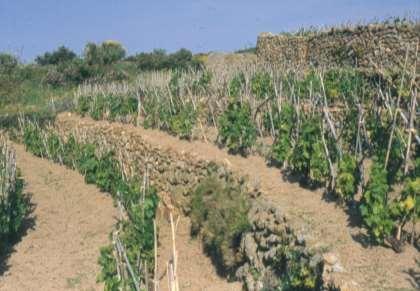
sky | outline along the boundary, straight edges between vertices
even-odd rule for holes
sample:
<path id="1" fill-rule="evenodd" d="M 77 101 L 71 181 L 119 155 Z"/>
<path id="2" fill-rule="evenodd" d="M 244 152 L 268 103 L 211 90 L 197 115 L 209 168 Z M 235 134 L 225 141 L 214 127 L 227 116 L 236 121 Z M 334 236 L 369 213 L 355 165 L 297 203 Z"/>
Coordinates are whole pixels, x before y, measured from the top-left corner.
<path id="1" fill-rule="evenodd" d="M 294 31 L 301 27 L 315 26 L 320 27 L 352 23 L 363 23 L 398 16 L 420 19 L 420 0 L 235 0 L 156 0 L 152 1 L 130 0 L 0 0 L 0 52 L 7 52 L 15 54 L 23 61 L 31 61 L 38 55 L 64 45 L 81 54 L 86 42 L 100 42 L 106 40 L 118 40 L 125 46 L 129 54 L 161 48 L 171 52 L 184 47 L 194 52 L 223 51 L 232 51 L 243 48 L 255 46 L 258 34 L 262 32 L 274 32 Z"/>

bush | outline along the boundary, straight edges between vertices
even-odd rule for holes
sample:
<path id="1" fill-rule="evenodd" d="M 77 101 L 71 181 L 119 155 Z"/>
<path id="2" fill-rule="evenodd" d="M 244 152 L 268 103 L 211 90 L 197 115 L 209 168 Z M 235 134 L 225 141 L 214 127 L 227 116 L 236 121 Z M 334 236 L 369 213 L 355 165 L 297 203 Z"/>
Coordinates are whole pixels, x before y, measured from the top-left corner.
<path id="1" fill-rule="evenodd" d="M 217 264 L 230 274 L 240 262 L 240 259 L 236 256 L 242 235 L 250 226 L 247 215 L 249 207 L 244 191 L 230 179 L 224 180 L 211 176 L 202 181 L 195 190 L 192 197 L 191 216 L 193 234 L 202 233 L 204 244 L 207 251 L 217 260 Z"/>
<path id="2" fill-rule="evenodd" d="M 138 69 L 145 71 L 158 70 L 167 69 L 178 70 L 197 69 L 201 67 L 202 63 L 198 59 L 193 57 L 192 52 L 186 49 L 181 49 L 176 52 L 171 54 L 167 54 L 165 50 L 161 49 L 156 49 L 149 53 L 141 53 L 131 57 L 127 58 L 127 60 L 134 62 L 137 64 Z"/>
<path id="3" fill-rule="evenodd" d="M 343 200 L 348 201 L 352 200 L 356 192 L 357 188 L 358 177 L 357 168 L 357 163 L 356 159 L 352 156 L 348 154 L 344 154 L 342 158 L 338 164 L 338 172 L 335 193 Z"/>
<path id="4" fill-rule="evenodd" d="M 95 183 L 96 179 L 96 174 L 98 167 L 99 162 L 95 154 L 95 146 L 92 144 L 84 144 L 80 146 L 80 151 L 77 158 L 77 164 L 76 162 L 77 167 L 82 174 L 84 175 L 86 183 L 91 183 L 89 184 Z"/>
<path id="5" fill-rule="evenodd" d="M 89 43 L 85 46 L 84 57 L 86 62 L 90 65 L 108 65 L 114 63 L 123 59 L 126 55 L 126 51 L 120 43 L 115 41 L 106 41 L 98 45 L 94 43 Z"/>
<path id="6" fill-rule="evenodd" d="M 255 97 L 260 98 L 258 99 L 273 98 L 275 95 L 275 90 L 272 78 L 271 77 L 268 72 L 260 73 L 262 72 L 258 72 L 252 77 L 251 82 L 251 90 Z"/>
<path id="7" fill-rule="evenodd" d="M 227 146 L 230 152 L 245 155 L 249 149 L 253 146 L 256 140 L 256 129 L 254 124 L 252 121 L 251 110 L 248 103 L 242 103 L 238 101 L 231 101 L 228 106 L 219 119 L 218 129 L 220 142 Z"/>
<path id="8" fill-rule="evenodd" d="M 89 115 L 91 117 L 96 120 L 107 119 L 113 121 L 121 119 L 125 120 L 131 117 L 137 112 L 138 108 L 138 99 L 134 97 L 130 96 L 113 95 L 113 94 L 106 95 L 102 94 L 98 94 L 93 96 L 83 95 L 78 97 L 76 103 L 76 107 L 75 109 L 77 113 L 83 116 Z"/>
<path id="9" fill-rule="evenodd" d="M 7 243 L 15 238 L 22 226 L 24 220 L 29 210 L 29 204 L 23 193 L 23 188 L 24 184 L 19 171 L 16 167 L 16 159 L 14 151 L 11 149 L 9 144 L 0 136 L 0 219 L 0 251 L 2 248 L 4 243 Z"/>
<path id="10" fill-rule="evenodd" d="M 401 234 L 405 225 L 412 220 L 413 226 L 414 231 L 416 222 L 420 217 L 420 178 L 416 177 L 415 179 L 408 178 L 405 183 L 401 196 L 390 204 L 390 209 L 393 220 L 397 222 L 397 238 L 401 240 L 402 239 Z M 414 235 L 414 233 L 411 234 Z"/>
<path id="11" fill-rule="evenodd" d="M 36 57 L 35 61 L 37 64 L 42 66 L 47 65 L 56 65 L 73 61 L 77 56 L 74 52 L 64 46 L 60 46 L 57 50 L 53 51 L 52 53 L 48 52 L 40 56 Z"/>
<path id="12" fill-rule="evenodd" d="M 321 263 L 315 264 L 311 263 L 311 254 L 307 253 L 301 247 L 293 245 L 283 246 L 277 249 L 273 264 L 275 270 L 281 278 L 281 285 L 278 290 L 286 291 L 299 290 L 304 291 L 317 290 L 321 290 L 322 282 L 322 273 L 323 267 Z"/>
<path id="13" fill-rule="evenodd" d="M 321 135 L 320 120 L 318 116 L 306 118 L 303 120 L 300 131 L 299 138 L 295 146 L 289 159 L 289 163 L 293 172 L 301 174 L 309 183 L 320 183 L 325 182 L 325 180 L 329 175 L 329 167 L 323 144 L 322 145 Z"/>
<path id="14" fill-rule="evenodd" d="M 44 144 L 42 132 L 38 125 L 36 123 L 30 122 L 25 122 L 23 130 L 23 141 L 25 145 L 27 151 L 29 151 L 35 155 L 39 157 L 43 157 L 46 156 L 46 149 Z"/>
<path id="15" fill-rule="evenodd" d="M 192 104 L 190 102 L 184 106 L 175 114 L 170 117 L 169 124 L 169 131 L 173 134 L 177 135 L 181 138 L 189 139 L 192 135 L 192 131 L 195 125 L 197 117 L 196 111 L 194 109 Z"/>
<path id="16" fill-rule="evenodd" d="M 291 138 L 293 127 L 295 123 L 296 116 L 293 106 L 290 104 L 284 104 L 281 110 L 280 115 L 275 121 L 275 125 L 274 125 L 277 130 L 277 136 L 272 146 L 271 151 L 270 157 L 272 161 L 282 166 L 284 162 L 288 160 L 292 151 L 292 143 Z"/>
<path id="17" fill-rule="evenodd" d="M 0 74 L 9 74 L 17 67 L 19 63 L 17 58 L 14 56 L 10 54 L 2 53 L 0 53 Z"/>
<path id="18" fill-rule="evenodd" d="M 369 181 L 363 194 L 360 209 L 364 224 L 367 228 L 372 239 L 378 243 L 382 243 L 384 239 L 390 235 L 393 228 L 394 224 L 391 218 L 391 213 L 388 204 L 387 196 L 389 191 L 389 187 L 387 181 L 387 173 L 382 164 L 375 160 L 371 171 Z"/>
<path id="19" fill-rule="evenodd" d="M 239 97 L 242 92 L 246 82 L 245 77 L 245 76 L 242 72 L 238 74 L 229 82 L 228 89 L 229 96 L 235 98 L 239 98 Z"/>
<path id="20" fill-rule="evenodd" d="M 98 160 L 97 167 L 95 175 L 95 183 L 102 191 L 109 192 L 115 195 L 118 184 L 121 179 L 121 172 L 118 161 L 114 157 L 113 152 L 107 152 L 101 156 Z"/>

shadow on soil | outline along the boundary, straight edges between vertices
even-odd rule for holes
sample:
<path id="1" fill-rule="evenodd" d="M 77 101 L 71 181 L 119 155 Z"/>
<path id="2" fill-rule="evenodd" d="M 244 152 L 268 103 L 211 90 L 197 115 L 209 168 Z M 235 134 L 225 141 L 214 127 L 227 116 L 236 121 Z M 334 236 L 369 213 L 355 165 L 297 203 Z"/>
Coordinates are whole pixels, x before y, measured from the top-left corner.
<path id="1" fill-rule="evenodd" d="M 368 234 L 363 231 L 363 221 L 359 209 L 361 203 L 357 201 L 345 202 L 340 203 L 336 195 L 335 195 L 330 191 L 325 190 L 322 198 L 325 202 L 330 203 L 334 203 L 339 207 L 346 213 L 347 217 L 347 227 L 349 227 L 351 231 L 351 236 L 354 241 L 358 243 L 364 248 L 368 248 L 372 247 L 372 243 L 371 239 Z"/>
<path id="2" fill-rule="evenodd" d="M 417 269 L 411 268 L 406 271 L 403 272 L 410 276 L 409 277 L 407 280 L 409 281 L 413 288 L 419 288 L 420 288 L 420 260 L 416 259 L 415 261 L 418 267 Z M 417 290 L 419 289 L 415 289 Z"/>
<path id="3" fill-rule="evenodd" d="M 0 243 L 0 277 L 9 269 L 8 260 L 12 253 L 15 251 L 14 246 L 21 241 L 30 229 L 34 229 L 36 217 L 32 215 L 36 206 L 31 201 L 32 194 L 28 193 L 25 198 L 29 206 L 28 212 L 22 224 L 21 230 L 12 238 L 8 241 Z"/>

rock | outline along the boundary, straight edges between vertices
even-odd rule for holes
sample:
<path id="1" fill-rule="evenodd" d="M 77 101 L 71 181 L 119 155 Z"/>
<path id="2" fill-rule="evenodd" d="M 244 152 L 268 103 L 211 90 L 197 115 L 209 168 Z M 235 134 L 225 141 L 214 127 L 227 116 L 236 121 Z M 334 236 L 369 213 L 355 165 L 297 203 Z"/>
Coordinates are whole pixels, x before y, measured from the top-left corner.
<path id="1" fill-rule="evenodd" d="M 323 256 L 324 263 L 328 264 L 328 265 L 332 266 L 338 262 L 338 258 L 334 253 L 328 252 L 330 253 L 325 253 Z"/>

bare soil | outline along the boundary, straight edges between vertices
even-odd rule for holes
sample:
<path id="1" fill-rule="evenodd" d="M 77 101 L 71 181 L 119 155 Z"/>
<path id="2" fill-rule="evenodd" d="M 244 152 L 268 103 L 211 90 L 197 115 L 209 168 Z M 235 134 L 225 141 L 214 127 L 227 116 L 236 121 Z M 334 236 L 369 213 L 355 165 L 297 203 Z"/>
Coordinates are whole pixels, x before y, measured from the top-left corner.
<path id="1" fill-rule="evenodd" d="M 81 118 L 72 114 L 67 113 L 59 115 L 59 119 L 71 119 L 84 125 L 92 126 L 99 125 L 118 127 L 125 131 L 131 131 L 142 136 L 146 141 L 155 146 L 182 153 L 188 153 L 195 156 L 199 159 L 212 160 L 224 164 L 236 172 L 248 177 L 250 181 L 260 186 L 263 197 L 275 203 L 282 209 L 297 232 L 304 234 L 310 246 L 317 246 L 333 252 L 337 255 L 344 270 L 341 274 L 343 278 L 351 279 L 361 290 L 385 290 L 400 289 L 411 290 L 419 288 L 420 267 L 416 264 L 416 260 L 420 261 L 420 254 L 413 246 L 406 246 L 403 253 L 397 254 L 390 248 L 379 246 L 370 247 L 367 243 L 367 237 L 358 219 L 348 213 L 355 212 L 354 209 L 338 207 L 336 202 L 325 195 L 322 189 L 310 190 L 301 186 L 291 178 L 283 174 L 278 168 L 268 167 L 266 161 L 259 156 L 252 155 L 246 158 L 236 155 L 232 155 L 212 144 L 199 141 L 184 141 L 157 130 L 146 129 L 129 125 L 104 121 L 97 122 L 87 118 Z"/>
<path id="2" fill-rule="evenodd" d="M 200 238 L 192 238 L 190 234 L 190 219 L 181 215 L 177 225 L 175 240 L 178 257 L 178 279 L 180 290 L 203 291 L 238 291 L 242 290 L 242 284 L 239 282 L 228 282 L 217 274 L 216 270 L 209 257 L 204 255 Z M 172 251 L 172 244 L 171 227 L 168 219 L 164 217 L 160 217 L 158 221 L 159 233 L 158 262 L 159 291 L 169 291 L 168 282 L 168 278 L 166 270 L 167 263 L 173 258 Z"/>
<path id="3" fill-rule="evenodd" d="M 34 209 L 31 215 L 34 224 L 14 247 L 3 269 L 4 273 L 0 277 L 0 290 L 64 290 L 68 289 L 83 290 L 103 290 L 103 285 L 95 283 L 100 268 L 97 263 L 100 247 L 108 244 L 108 235 L 115 223 L 116 211 L 113 205 L 111 197 L 101 192 L 93 185 L 86 185 L 82 176 L 75 172 L 64 167 L 33 156 L 25 151 L 22 145 L 14 145 L 17 155 L 17 164 L 21 170 L 26 183 L 25 191 L 30 193 Z"/>
<path id="4" fill-rule="evenodd" d="M 33 210 L 28 221 L 32 223 L 23 237 L 4 258 L 6 264 L 0 267 L 0 290 L 103 290 L 103 284 L 96 283 L 100 268 L 97 263 L 100 247 L 109 245 L 109 235 L 116 221 L 118 213 L 109 194 L 101 192 L 93 185 L 85 184 L 83 176 L 74 171 L 27 153 L 22 145 L 14 145 L 17 155 L 18 166 L 21 170 L 26 183 L 25 191 L 30 193 Z M 181 290 L 199 290 L 214 291 L 218 290 L 235 291 L 242 290 L 239 282 L 230 283 L 216 273 L 210 259 L 203 253 L 199 239 L 193 240 L 189 235 L 190 223 L 188 218 L 182 217 L 178 224 L 176 237 L 177 249 L 179 253 L 179 279 Z M 160 290 L 167 290 L 167 279 L 164 266 L 171 258 L 171 244 L 170 225 L 166 217 L 162 216 L 158 219 L 159 235 L 159 260 Z"/>

